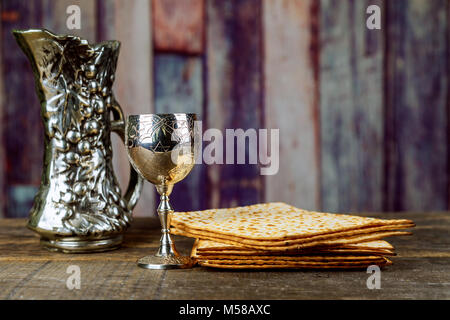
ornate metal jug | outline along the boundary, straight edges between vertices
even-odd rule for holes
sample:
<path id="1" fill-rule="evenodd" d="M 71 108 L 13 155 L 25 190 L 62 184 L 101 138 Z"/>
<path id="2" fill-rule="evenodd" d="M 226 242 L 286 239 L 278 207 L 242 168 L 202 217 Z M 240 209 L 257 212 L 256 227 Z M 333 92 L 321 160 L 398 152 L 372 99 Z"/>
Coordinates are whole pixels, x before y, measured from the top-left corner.
<path id="1" fill-rule="evenodd" d="M 41 113 L 44 125 L 45 139 L 44 165 L 41 184 L 30 213 L 28 227 L 41 235 L 41 244 L 48 249 L 65 252 L 86 252 L 110 250 L 119 246 L 122 241 L 122 234 L 129 224 L 132 210 L 139 198 L 143 182 L 131 168 L 130 183 L 123 198 L 112 167 L 112 151 L 110 132 L 114 131 L 124 138 L 124 115 L 112 92 L 112 88 L 120 45 L 119 41 L 108 41 L 93 45 L 78 37 L 56 35 L 46 30 L 12 31 L 17 42 L 30 60 L 35 78 L 36 89 L 41 105 Z M 114 120 L 110 120 L 111 114 Z"/>

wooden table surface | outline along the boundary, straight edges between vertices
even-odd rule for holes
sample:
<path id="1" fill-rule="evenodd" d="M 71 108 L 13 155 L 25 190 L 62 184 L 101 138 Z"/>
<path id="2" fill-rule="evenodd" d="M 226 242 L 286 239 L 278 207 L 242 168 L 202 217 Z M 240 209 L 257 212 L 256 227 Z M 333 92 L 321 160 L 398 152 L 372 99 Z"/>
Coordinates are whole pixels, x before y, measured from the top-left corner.
<path id="1" fill-rule="evenodd" d="M 393 258 L 394 264 L 381 271 L 381 289 L 369 290 L 366 285 L 369 275 L 365 270 L 347 271 L 226 271 L 198 267 L 188 270 L 146 270 L 137 267 L 135 262 L 140 256 L 155 253 L 159 240 L 159 230 L 154 219 L 136 219 L 126 233 L 123 248 L 111 252 L 92 254 L 73 254 L 51 253 L 39 247 L 38 238 L 25 227 L 25 219 L 0 219 L 0 299 L 7 299 L 362 299 L 450 299 L 450 213 L 403 213 L 369 214 L 378 217 L 393 218 L 400 217 L 414 220 L 418 226 L 413 229 L 413 236 L 388 239 L 396 248 L 398 255 Z M 66 285 L 68 277 L 67 268 L 72 265 L 79 265 L 81 273 L 81 289 L 69 290 Z M 187 254 L 194 240 L 176 236 L 178 250 Z"/>

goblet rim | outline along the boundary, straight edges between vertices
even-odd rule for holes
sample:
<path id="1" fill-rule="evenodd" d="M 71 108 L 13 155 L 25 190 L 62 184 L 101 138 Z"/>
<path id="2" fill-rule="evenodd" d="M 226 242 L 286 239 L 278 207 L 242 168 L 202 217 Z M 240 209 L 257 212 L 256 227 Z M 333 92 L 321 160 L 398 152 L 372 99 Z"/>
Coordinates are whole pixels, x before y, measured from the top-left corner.
<path id="1" fill-rule="evenodd" d="M 128 118 L 133 118 L 148 117 L 152 117 L 156 116 L 161 117 L 174 116 L 186 116 L 195 117 L 198 115 L 195 113 L 185 113 L 179 112 L 177 113 L 154 113 L 136 114 L 132 114 L 128 115 Z"/>

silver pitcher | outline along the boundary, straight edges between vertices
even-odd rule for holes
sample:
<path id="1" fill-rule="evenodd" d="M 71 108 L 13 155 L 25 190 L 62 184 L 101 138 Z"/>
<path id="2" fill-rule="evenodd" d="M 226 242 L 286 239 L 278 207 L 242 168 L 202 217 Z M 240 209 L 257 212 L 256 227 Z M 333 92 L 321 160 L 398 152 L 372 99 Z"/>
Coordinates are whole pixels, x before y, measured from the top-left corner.
<path id="1" fill-rule="evenodd" d="M 68 35 L 60 36 L 45 30 L 13 31 L 14 36 L 31 63 L 35 79 L 36 89 L 41 105 L 41 115 L 44 123 L 45 141 L 44 163 L 41 184 L 30 213 L 28 227 L 41 235 L 41 244 L 48 249 L 65 252 L 96 252 L 117 248 L 122 243 L 122 234 L 130 223 L 132 210 L 139 198 L 143 182 L 135 171 L 131 169 L 129 186 L 123 198 L 112 167 L 112 147 L 110 137 L 111 130 L 118 133 L 123 141 L 125 124 L 123 113 L 113 94 L 112 89 L 120 45 L 119 41 L 107 41 L 93 45 L 78 37 Z M 114 120 L 110 120 L 111 114 Z"/>

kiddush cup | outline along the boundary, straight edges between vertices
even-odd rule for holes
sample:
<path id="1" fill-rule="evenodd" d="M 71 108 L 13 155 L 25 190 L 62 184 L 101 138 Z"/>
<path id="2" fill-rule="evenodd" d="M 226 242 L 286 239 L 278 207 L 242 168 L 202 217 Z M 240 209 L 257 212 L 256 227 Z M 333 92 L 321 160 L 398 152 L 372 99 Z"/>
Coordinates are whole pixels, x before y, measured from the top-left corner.
<path id="1" fill-rule="evenodd" d="M 78 37 L 67 35 L 56 35 L 46 30 L 13 31 L 18 43 L 30 61 L 36 82 L 36 89 L 41 105 L 41 114 L 44 125 L 45 143 L 44 165 L 41 184 L 30 213 L 28 227 L 41 235 L 41 244 L 49 249 L 65 252 L 97 252 L 116 248 L 122 243 L 122 235 L 129 224 L 132 210 L 138 200 L 143 182 L 134 170 L 131 170 L 130 183 L 123 197 L 112 168 L 112 149 L 110 135 L 112 131 L 118 133 L 124 140 L 124 115 L 112 92 L 112 88 L 120 45 L 119 41 L 108 41 L 93 45 Z M 114 120 L 109 120 L 112 113 Z"/>
<path id="2" fill-rule="evenodd" d="M 184 179 L 194 167 L 194 123 L 196 119 L 196 114 L 173 113 L 175 114 L 157 114 L 129 115 L 126 127 L 126 141 L 128 157 L 135 170 L 145 179 L 155 185 L 160 197 L 160 203 L 157 210 L 162 228 L 162 235 L 158 252 L 154 255 L 143 257 L 137 262 L 140 267 L 151 269 L 190 268 L 193 264 L 189 257 L 179 255 L 169 233 L 170 221 L 173 210 L 169 202 L 169 197 L 173 189 L 174 184 Z"/>

